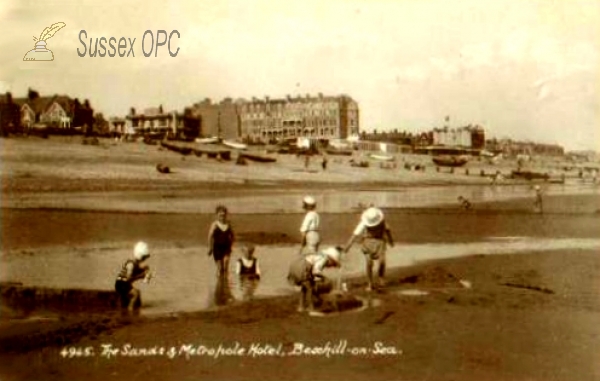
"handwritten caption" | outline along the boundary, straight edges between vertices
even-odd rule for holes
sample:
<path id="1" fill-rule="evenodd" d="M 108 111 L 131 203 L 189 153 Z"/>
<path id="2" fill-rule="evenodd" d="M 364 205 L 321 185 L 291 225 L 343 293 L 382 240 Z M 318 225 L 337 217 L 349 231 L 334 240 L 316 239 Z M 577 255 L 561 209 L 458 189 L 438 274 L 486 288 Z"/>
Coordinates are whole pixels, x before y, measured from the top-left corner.
<path id="1" fill-rule="evenodd" d="M 140 347 L 127 343 L 118 347 L 111 343 L 104 343 L 97 346 L 68 346 L 60 350 L 59 355 L 65 359 L 87 358 L 96 357 L 107 359 L 144 357 L 164 357 L 169 359 L 182 358 L 187 360 L 200 357 L 218 358 L 225 357 L 249 357 L 253 358 L 268 357 L 323 357 L 327 358 L 345 356 L 402 356 L 402 350 L 394 346 L 378 341 L 368 346 L 349 346 L 347 339 L 335 342 L 328 341 L 319 345 L 310 345 L 300 342 L 296 342 L 289 344 L 278 343 L 274 344 L 257 342 L 245 345 L 239 342 L 228 344 L 209 345 L 195 344 L 183 344 L 171 346 L 160 346 Z"/>

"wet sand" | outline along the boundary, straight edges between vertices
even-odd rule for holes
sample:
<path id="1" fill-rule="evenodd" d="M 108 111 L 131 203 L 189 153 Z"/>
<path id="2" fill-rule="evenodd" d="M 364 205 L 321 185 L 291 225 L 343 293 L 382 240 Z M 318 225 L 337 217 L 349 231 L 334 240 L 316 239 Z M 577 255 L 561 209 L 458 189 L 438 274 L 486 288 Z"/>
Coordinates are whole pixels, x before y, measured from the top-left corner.
<path id="1" fill-rule="evenodd" d="M 366 294 L 360 273 L 361 259 L 356 247 L 353 251 L 355 261 L 349 263 L 348 275 L 349 291 L 366 302 L 366 310 L 316 318 L 296 313 L 296 295 L 286 294 L 204 311 L 182 313 L 168 317 L 143 316 L 139 320 L 124 321 L 112 316 L 68 316 L 57 319 L 34 320 L 20 319 L 2 322 L 0 333 L 2 356 L 0 375 L 3 380 L 125 379 L 296 380 L 344 379 L 407 380 L 594 380 L 600 377 L 596 359 L 600 349 L 598 321 L 600 314 L 600 260 L 597 255 L 598 199 L 597 194 L 548 196 L 544 215 L 533 214 L 529 199 L 476 204 L 473 211 L 460 211 L 454 206 L 386 210 L 398 243 L 396 256 L 403 266 L 390 271 L 385 292 Z M 210 215 L 98 213 L 95 220 L 84 217 L 94 213 L 3 209 L 2 262 L 22 264 L 26 257 L 66 258 L 72 257 L 100 258 L 125 253 L 140 236 L 153 235 L 153 245 L 166 253 L 194 256 L 205 247 L 205 226 L 210 220 Z M 238 230 L 264 246 L 264 256 L 276 257 L 297 246 L 292 245 L 301 214 L 242 214 L 233 216 Z M 345 240 L 359 217 L 357 212 L 323 213 L 327 244 Z M 3 181 L 3 196 L 45 193 L 35 171 L 32 182 L 17 180 L 7 187 Z M 437 258 L 451 251 L 467 253 L 467 258 L 414 262 L 414 254 L 438 253 Z M 3 160 L 2 175 L 12 177 L 24 164 L 6 166 Z M 73 181 L 67 193 L 101 180 Z M 108 344 L 122 351 L 111 359 L 101 354 Z M 53 172 L 47 190 L 51 193 L 62 186 Z M 107 193 L 128 180 L 106 181 Z M 83 349 L 72 353 L 64 358 L 60 353 L 66 347 Z M 495 256 L 493 248 L 504 245 L 512 249 Z M 227 351 L 218 356 L 205 353 L 220 346 Z M 258 228 L 274 233 L 266 237 L 257 235 Z M 167 256 L 158 261 L 168 274 Z M 86 274 L 72 270 L 73 278 L 86 278 Z M 135 180 L 126 191 L 135 191 L 139 185 Z M 176 182 L 166 182 L 160 186 L 177 187 Z M 96 197 L 104 191 L 100 188 L 92 191 Z M 219 195 L 207 190 L 206 197 Z M 171 347 L 177 352 L 170 359 Z"/>
<path id="2" fill-rule="evenodd" d="M 368 308 L 361 311 L 321 317 L 306 316 L 296 313 L 297 297 L 291 288 L 279 296 L 260 297 L 250 302 L 236 302 L 227 307 L 158 317 L 148 314 L 130 323 L 108 316 L 64 317 L 60 320 L 4 321 L 0 339 L 4 350 L 0 373 L 6 380 L 28 380 L 44 374 L 43 380 L 82 379 L 207 379 L 221 380 L 292 379 L 297 380 L 332 379 L 533 380 L 593 380 L 599 376 L 596 359 L 600 349 L 597 320 L 600 315 L 600 262 L 597 243 L 587 246 L 581 242 L 597 239 L 598 214 L 590 212 L 598 203 L 597 197 L 568 196 L 548 199 L 548 215 L 534 215 L 518 200 L 511 203 L 486 204 L 482 211 L 466 213 L 450 209 L 428 209 L 389 213 L 398 237 L 397 268 L 390 271 L 385 293 L 365 293 L 359 253 L 354 249 L 346 274 L 349 292 L 365 301 Z M 15 248 L 2 259 L 8 263 L 16 257 L 41 255 L 56 256 L 64 249 L 49 245 L 37 254 Z M 263 259 L 276 258 L 297 246 L 287 243 L 270 242 L 262 252 Z M 430 261 L 426 254 L 442 254 L 472 245 L 465 258 Z M 245 349 L 244 355 L 189 354 L 194 348 L 208 351 L 219 347 Z M 94 356 L 63 358 L 60 354 L 64 348 L 93 348 Z M 347 228 L 355 223 L 356 215 L 332 214 L 324 217 Z M 197 256 L 195 250 L 204 248 L 201 242 L 198 246 L 170 247 L 170 255 Z M 520 250 L 487 256 L 511 239 L 522 245 Z M 337 347 L 338 353 L 296 355 L 301 345 L 317 351 Z M 241 231 L 251 228 L 250 221 L 267 221 L 270 215 L 254 215 L 238 225 Z M 108 343 L 123 352 L 109 359 L 101 354 Z M 278 224 L 280 230 L 295 229 L 297 216 L 292 215 L 286 224 Z M 577 211 L 559 212 L 567 199 L 577 204 Z M 175 271 L 164 258 L 157 261 L 161 272 Z M 486 230 L 500 241 L 496 244 L 482 239 Z M 91 257 L 107 254 L 91 249 L 78 252 Z M 257 354 L 267 346 L 282 348 L 280 352 Z M 150 355 L 161 348 L 167 352 L 176 347 L 175 355 Z M 479 236 L 470 231 L 479 224 Z M 567 240 L 562 246 L 555 243 L 561 238 Z M 411 241 L 405 229 L 416 235 Z M 488 220 L 488 229 L 480 226 Z M 518 240 L 528 236 L 531 242 Z M 421 253 L 423 260 L 414 260 Z"/>
<path id="3" fill-rule="evenodd" d="M 90 380 L 121 379 L 302 380 L 326 379 L 377 380 L 401 379 L 462 380 L 593 380 L 599 377 L 597 364 L 600 304 L 597 291 L 600 284 L 600 262 L 595 251 L 562 250 L 525 255 L 481 256 L 437 262 L 393 271 L 386 293 L 371 295 L 372 307 L 360 312 L 323 317 L 311 317 L 295 312 L 296 297 L 273 298 L 213 311 L 126 323 L 108 319 L 64 322 L 37 322 L 35 330 L 12 326 L 11 331 L 22 331 L 20 343 L 23 347 L 30 337 L 30 351 L 19 350 L 4 353 L 0 371 L 5 380 L 45 380 L 84 379 Z M 236 347 L 247 350 L 243 355 L 190 354 L 191 348 L 216 349 L 220 346 L 229 348 Z M 345 342 L 344 350 L 333 353 L 296 355 L 299 346 L 317 348 L 334 347 Z M 60 354 L 66 343 L 82 349 L 91 348 L 94 356 L 66 358 Z M 350 292 L 369 300 L 359 280 L 350 285 Z M 121 354 L 110 358 L 101 354 L 107 345 L 121 349 Z M 273 354 L 258 354 L 257 348 L 268 345 L 282 350 Z M 422 296 L 403 295 L 398 291 L 415 289 L 430 292 Z M 153 349 L 169 351 L 172 346 L 176 348 L 175 356 L 151 354 Z M 473 287 L 469 289 L 460 286 L 456 279 L 468 280 Z M 18 348 L 14 341 L 3 339 L 4 348 Z"/>

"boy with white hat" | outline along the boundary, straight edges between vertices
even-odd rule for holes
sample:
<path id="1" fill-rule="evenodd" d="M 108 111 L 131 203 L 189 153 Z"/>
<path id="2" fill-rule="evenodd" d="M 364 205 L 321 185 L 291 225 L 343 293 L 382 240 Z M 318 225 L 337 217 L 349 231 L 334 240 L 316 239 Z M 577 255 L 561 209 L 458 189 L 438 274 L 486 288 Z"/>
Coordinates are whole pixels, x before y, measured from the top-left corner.
<path id="1" fill-rule="evenodd" d="M 151 275 L 149 267 L 143 263 L 150 257 L 149 246 L 144 242 L 138 242 L 134 248 L 134 254 L 132 259 L 128 259 L 122 266 L 115 283 L 115 290 L 120 296 L 122 312 L 138 312 L 141 305 L 141 294 L 139 290 L 133 287 L 134 282 L 143 279 L 145 283 L 149 282 Z"/>
<path id="2" fill-rule="evenodd" d="M 386 255 L 386 244 L 389 243 L 393 248 L 394 244 L 391 232 L 385 221 L 383 212 L 379 209 L 375 207 L 370 207 L 361 214 L 361 219 L 345 247 L 344 252 L 347 253 L 355 242 L 362 238 L 362 250 L 365 256 L 366 264 L 366 271 L 368 279 L 368 284 L 367 291 L 373 290 L 373 262 L 377 260 L 379 263 L 378 272 L 379 284 L 381 287 L 384 283 Z"/>
<path id="3" fill-rule="evenodd" d="M 314 310 L 314 298 L 319 299 L 319 295 L 330 292 L 333 287 L 332 283 L 323 275 L 323 270 L 328 267 L 339 267 L 341 263 L 341 247 L 329 247 L 317 253 L 298 258 L 290 265 L 288 277 L 288 281 L 293 285 L 301 287 L 300 303 L 297 311 L 302 312 L 306 310 L 310 311 Z"/>
<path id="4" fill-rule="evenodd" d="M 303 198 L 303 208 L 306 212 L 306 214 L 300 229 L 302 236 L 302 240 L 300 250 L 301 255 L 306 247 L 306 254 L 313 254 L 317 253 L 320 242 L 320 236 L 319 232 L 320 222 L 320 217 L 316 210 L 316 200 L 311 196 L 307 196 Z"/>

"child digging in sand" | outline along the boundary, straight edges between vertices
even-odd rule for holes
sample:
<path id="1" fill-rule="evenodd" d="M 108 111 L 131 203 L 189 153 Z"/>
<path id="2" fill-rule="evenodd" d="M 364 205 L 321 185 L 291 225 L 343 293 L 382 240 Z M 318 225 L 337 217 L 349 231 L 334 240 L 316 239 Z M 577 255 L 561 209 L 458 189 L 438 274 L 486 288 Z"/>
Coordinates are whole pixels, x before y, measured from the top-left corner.
<path id="1" fill-rule="evenodd" d="M 133 258 L 127 260 L 122 266 L 121 270 L 118 275 L 115 284 L 115 289 L 120 298 L 121 306 L 121 310 L 123 314 L 131 313 L 138 314 L 141 306 L 141 292 L 133 286 L 134 282 L 143 279 L 145 283 L 149 282 L 151 275 L 149 268 L 144 262 L 150 257 L 148 245 L 144 242 L 138 242 L 134 248 L 134 253 Z"/>
<path id="2" fill-rule="evenodd" d="M 308 312 L 314 311 L 315 303 L 320 301 L 320 295 L 330 292 L 333 287 L 332 282 L 327 279 L 323 274 L 323 270 L 328 267 L 340 267 L 341 261 L 341 247 L 330 247 L 317 253 L 297 258 L 290 266 L 288 280 L 292 285 L 301 287 L 300 302 L 298 308 L 299 312 L 309 311 Z"/>

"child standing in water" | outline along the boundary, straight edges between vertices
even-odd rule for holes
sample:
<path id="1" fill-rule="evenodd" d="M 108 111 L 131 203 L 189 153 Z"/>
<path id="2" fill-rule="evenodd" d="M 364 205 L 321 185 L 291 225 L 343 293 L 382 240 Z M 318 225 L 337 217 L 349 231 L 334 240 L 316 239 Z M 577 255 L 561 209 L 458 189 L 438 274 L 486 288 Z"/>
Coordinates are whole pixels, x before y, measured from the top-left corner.
<path id="1" fill-rule="evenodd" d="M 210 226 L 208 237 L 208 246 L 209 244 L 208 256 L 212 256 L 217 266 L 217 274 L 219 277 L 228 275 L 229 261 L 234 241 L 234 234 L 230 223 L 228 219 L 228 211 L 226 207 L 220 204 L 216 209 L 217 219 Z"/>
<path id="2" fill-rule="evenodd" d="M 250 244 L 242 245 L 242 249 L 243 256 L 239 258 L 237 263 L 236 270 L 236 274 L 242 278 L 244 278 L 256 280 L 260 279 L 260 270 L 258 258 L 254 257 L 255 246 Z"/>
<path id="3" fill-rule="evenodd" d="M 261 276 L 261 272 L 258 259 L 254 256 L 255 246 L 250 244 L 242 245 L 241 251 L 243 256 L 238 259 L 236 266 L 236 273 L 239 279 L 239 283 L 243 296 L 243 300 L 251 300 L 257 287 Z"/>

